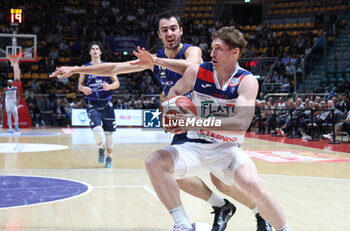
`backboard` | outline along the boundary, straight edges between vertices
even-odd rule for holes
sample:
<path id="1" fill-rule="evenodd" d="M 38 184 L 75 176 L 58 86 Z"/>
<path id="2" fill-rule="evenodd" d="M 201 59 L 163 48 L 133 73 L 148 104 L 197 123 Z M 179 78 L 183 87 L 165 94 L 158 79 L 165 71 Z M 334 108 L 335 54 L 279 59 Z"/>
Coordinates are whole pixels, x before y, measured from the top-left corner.
<path id="1" fill-rule="evenodd" d="M 35 62 L 38 60 L 37 49 L 37 36 L 32 34 L 1 34 L 0 32 L 0 61 L 7 61 L 9 60 L 8 55 L 17 55 L 21 54 L 20 58 L 19 59 L 20 62 Z"/>

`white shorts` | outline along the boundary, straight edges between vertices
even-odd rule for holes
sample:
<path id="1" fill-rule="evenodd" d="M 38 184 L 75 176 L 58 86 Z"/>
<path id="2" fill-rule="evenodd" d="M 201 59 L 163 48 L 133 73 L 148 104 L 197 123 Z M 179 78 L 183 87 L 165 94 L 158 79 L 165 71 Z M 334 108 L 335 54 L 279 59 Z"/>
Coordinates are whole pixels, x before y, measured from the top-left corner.
<path id="1" fill-rule="evenodd" d="M 12 103 L 13 102 L 10 102 L 5 104 L 6 110 L 7 114 L 8 113 L 12 112 L 13 113 L 17 112 L 17 106 L 16 102 Z"/>
<path id="2" fill-rule="evenodd" d="M 241 148 L 234 144 L 230 143 L 201 143 L 187 142 L 183 144 L 169 146 L 161 149 L 168 151 L 170 153 L 174 163 L 175 169 L 173 175 L 176 179 L 186 178 L 187 177 L 196 176 L 203 171 L 210 172 L 226 185 L 235 185 L 234 180 L 234 174 L 236 169 L 241 165 L 247 163 L 253 165 L 255 169 L 255 164 L 248 155 L 243 152 Z"/>

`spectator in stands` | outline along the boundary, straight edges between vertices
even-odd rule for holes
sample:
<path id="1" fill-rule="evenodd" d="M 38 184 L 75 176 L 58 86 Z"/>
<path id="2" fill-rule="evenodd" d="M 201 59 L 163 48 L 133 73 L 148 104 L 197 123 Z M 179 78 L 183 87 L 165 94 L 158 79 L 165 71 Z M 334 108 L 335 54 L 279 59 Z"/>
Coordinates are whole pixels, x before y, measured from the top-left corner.
<path id="1" fill-rule="evenodd" d="M 288 52 L 284 52 L 283 55 L 282 59 L 281 60 L 281 65 L 282 63 L 285 67 L 291 60 L 290 59 L 290 56 L 286 53 Z"/>
<path id="2" fill-rule="evenodd" d="M 297 53 L 293 53 L 290 61 L 292 66 L 298 67 L 298 66 L 300 62 L 300 57 L 298 57 Z"/>
<path id="3" fill-rule="evenodd" d="M 292 115 L 293 123 L 291 120 L 286 122 L 286 123 L 290 123 L 286 126 L 290 126 L 292 124 L 294 125 L 293 129 L 294 135 L 297 135 L 298 128 L 300 125 L 304 111 L 305 111 L 305 107 L 304 106 L 301 98 L 297 98 L 295 103 L 295 107 L 292 113 Z"/>
<path id="4" fill-rule="evenodd" d="M 206 54 L 207 53 L 208 45 L 206 41 L 202 39 L 199 45 L 198 45 L 201 49 L 203 54 Z"/>
<path id="5" fill-rule="evenodd" d="M 145 107 L 142 101 L 141 100 L 137 100 L 135 107 L 135 109 L 144 109 Z"/>
<path id="6" fill-rule="evenodd" d="M 69 126 L 71 123 L 72 117 L 72 113 L 71 102 L 67 100 L 69 99 L 65 98 L 62 100 L 64 101 L 64 105 L 66 116 L 66 124 Z"/>
<path id="7" fill-rule="evenodd" d="M 61 126 L 61 127 L 65 125 L 66 123 L 66 112 L 64 107 L 60 99 L 58 99 L 57 98 L 56 103 L 53 108 L 53 118 L 57 125 Z"/>
<path id="8" fill-rule="evenodd" d="M 347 94 L 343 94 L 342 96 L 341 94 L 341 98 L 338 104 L 337 110 L 338 109 L 343 112 L 345 113 L 349 111 L 350 111 L 350 104 L 349 100 L 346 95 Z"/>
<path id="9" fill-rule="evenodd" d="M 303 35 L 301 34 L 300 34 L 297 39 L 297 41 L 296 39 L 298 49 L 298 53 L 303 52 L 304 54 L 304 50 L 303 48 L 305 43 L 305 39 Z"/>
<path id="10" fill-rule="evenodd" d="M 253 49 L 252 46 L 253 45 L 248 45 L 247 50 L 246 48 L 245 56 L 246 58 L 250 58 L 254 57 L 254 53 L 255 54 Z"/>
<path id="11" fill-rule="evenodd" d="M 55 63 L 53 64 L 57 63 L 59 57 L 59 53 L 56 47 L 54 47 L 50 50 L 49 55 L 49 57 L 51 61 L 51 63 Z"/>
<path id="12" fill-rule="evenodd" d="M 274 111 L 275 107 L 272 105 L 270 101 L 268 101 L 265 106 L 264 109 L 265 109 L 263 115 L 264 124 L 268 125 L 267 126 L 267 133 L 271 133 L 271 129 L 272 125 L 275 121 L 274 120 L 275 116 L 275 112 Z"/>
<path id="13" fill-rule="evenodd" d="M 35 93 L 38 93 L 39 89 L 40 91 L 40 86 L 37 84 L 36 79 L 33 79 L 31 82 L 31 91 Z"/>
<path id="14" fill-rule="evenodd" d="M 284 65 L 280 62 L 282 61 L 278 61 L 276 65 L 273 69 L 273 71 L 277 71 L 277 73 L 282 74 L 284 73 L 285 69 Z"/>
<path id="15" fill-rule="evenodd" d="M 112 104 L 114 105 L 114 109 L 125 109 L 123 105 L 121 100 L 119 99 L 114 98 L 116 99 L 116 103 Z"/>
<path id="16" fill-rule="evenodd" d="M 274 92 L 275 88 L 275 83 L 273 81 L 271 76 L 269 76 L 267 80 L 266 79 L 266 83 L 263 86 L 263 92 L 261 92 L 264 96 L 264 94 Z M 264 98 L 260 99 L 259 97 L 259 100 L 261 100 Z"/>
<path id="17" fill-rule="evenodd" d="M 290 81 L 294 80 L 294 76 L 295 72 L 296 71 L 295 66 L 291 65 L 291 64 L 290 60 L 285 67 L 285 70 L 286 76 L 289 80 Z"/>
<path id="18" fill-rule="evenodd" d="M 150 85 L 152 82 L 152 77 L 147 70 L 146 72 L 145 70 L 144 74 L 143 79 L 145 79 L 147 85 Z"/>
<path id="19" fill-rule="evenodd" d="M 281 86 L 282 85 L 284 81 L 284 77 L 276 71 L 275 70 L 271 80 L 272 83 L 277 84 Z"/>
<path id="20" fill-rule="evenodd" d="M 332 113 L 329 114 L 330 119 L 332 123 L 335 123 L 335 134 L 334 132 L 335 137 L 338 136 L 339 133 L 343 127 L 344 123 L 349 123 L 350 121 L 350 110 L 347 114 L 343 113 L 334 107 L 332 99 L 327 102 L 328 110 L 334 110 L 334 120 L 332 117 Z M 331 141 L 333 138 L 333 133 L 330 133 L 323 135 L 323 139 L 324 138 Z M 348 126 L 347 124 L 346 126 Z"/>
<path id="21" fill-rule="evenodd" d="M 279 90 L 283 93 L 289 93 L 290 91 L 290 83 L 288 79 L 289 78 L 284 78 L 284 81 L 281 87 L 281 90 Z"/>
<path id="22" fill-rule="evenodd" d="M 306 45 L 308 46 L 305 48 L 305 56 L 306 56 L 310 53 L 312 49 L 310 45 Z"/>
<path id="23" fill-rule="evenodd" d="M 38 127 L 40 125 L 41 121 L 41 114 L 40 110 L 35 104 L 31 103 L 30 102 L 28 106 L 30 116 L 32 120 L 32 123 L 36 126 Z"/>

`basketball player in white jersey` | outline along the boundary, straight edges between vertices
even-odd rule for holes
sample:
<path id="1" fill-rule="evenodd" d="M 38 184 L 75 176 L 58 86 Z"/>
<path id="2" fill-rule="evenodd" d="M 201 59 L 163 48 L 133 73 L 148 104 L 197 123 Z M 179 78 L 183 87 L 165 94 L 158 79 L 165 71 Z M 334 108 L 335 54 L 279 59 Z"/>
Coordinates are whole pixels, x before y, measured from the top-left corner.
<path id="1" fill-rule="evenodd" d="M 13 132 L 12 127 L 12 120 L 11 115 L 13 115 L 15 122 L 14 126 L 16 131 L 20 130 L 19 129 L 18 122 L 18 111 L 17 107 L 19 103 L 19 94 L 18 90 L 16 86 L 13 86 L 13 80 L 9 79 L 7 82 L 7 86 L 9 86 L 4 89 L 3 95 L 4 103 L 3 101 L 3 106 L 6 110 L 8 122 L 9 129 L 8 132 L 11 133 Z M 13 67 L 14 77 L 14 81 L 20 81 L 19 56 L 13 55 L 9 55 L 10 62 Z"/>
<path id="2" fill-rule="evenodd" d="M 200 47 L 191 46 L 184 52 L 184 45 L 181 41 L 182 30 L 181 23 L 181 19 L 175 15 L 165 12 L 158 16 L 156 22 L 157 32 L 163 43 L 164 47 L 156 59 L 151 58 L 146 60 L 140 61 L 116 63 L 104 63 L 95 65 L 80 67 L 61 67 L 49 76 L 52 77 L 65 78 L 75 73 L 85 74 L 102 75 L 108 76 L 134 72 L 150 69 L 154 71 L 156 76 L 161 75 L 158 79 L 160 82 L 165 93 L 167 94 L 169 89 L 169 82 L 171 82 L 171 87 L 179 79 L 186 68 L 192 64 L 198 64 L 202 62 Z M 192 195 L 200 198 L 210 203 L 214 210 L 215 214 L 212 231 L 222 231 L 226 229 L 227 223 L 235 212 L 236 208 L 227 200 L 222 198 L 212 191 L 197 177 L 178 180 L 178 182 L 182 190 Z M 260 216 L 258 208 L 246 194 L 238 187 L 228 187 L 219 180 L 215 176 L 211 175 L 212 180 L 216 187 L 222 192 L 250 208 L 257 219 L 257 231 L 270 231 L 270 225 Z M 138 53 L 133 53 L 138 57 L 145 57 L 146 50 L 138 48 Z M 181 53 L 184 57 L 179 57 Z M 129 65 L 132 63 L 137 65 Z M 178 75 L 175 79 L 174 75 Z"/>
<path id="3" fill-rule="evenodd" d="M 262 216 L 278 231 L 290 231 L 289 227 L 280 205 L 273 195 L 262 186 L 255 165 L 248 155 L 241 150 L 241 146 L 246 131 L 249 127 L 254 114 L 254 109 L 258 88 L 258 83 L 255 77 L 249 72 L 239 67 L 238 61 L 247 44 L 242 33 L 234 27 L 223 27 L 212 35 L 212 61 L 198 65 L 193 65 L 187 68 L 182 77 L 170 90 L 168 97 L 182 95 L 192 90 L 192 100 L 198 108 L 201 104 L 199 118 L 192 114 L 189 109 L 183 108 L 188 114 L 180 116 L 173 116 L 173 119 L 195 119 L 202 120 L 212 116 L 219 117 L 221 122 L 220 126 L 207 127 L 203 128 L 203 123 L 198 125 L 183 127 L 176 126 L 167 130 L 173 132 L 182 129 L 185 133 L 188 129 L 187 137 L 191 139 L 202 139 L 206 141 L 202 143 L 191 142 L 165 147 L 154 152 L 146 159 L 146 168 L 153 186 L 160 200 L 169 211 L 173 211 L 174 224 L 173 231 L 196 231 L 196 225 L 190 222 L 181 203 L 179 189 L 176 179 L 195 176 L 199 170 L 208 171 L 227 185 L 237 185 L 245 191 L 253 200 L 259 209 Z"/>
<path id="4" fill-rule="evenodd" d="M 12 127 L 12 120 L 11 116 L 13 115 L 15 122 L 14 126 L 16 131 L 20 130 L 19 129 L 18 124 L 18 115 L 17 106 L 19 102 L 19 95 L 18 90 L 16 86 L 13 86 L 13 82 L 10 78 L 7 82 L 8 87 L 5 87 L 4 91 L 3 95 L 4 94 L 3 98 L 5 99 L 3 104 L 6 110 L 7 115 L 7 119 L 9 128 L 8 132 L 11 133 L 13 132 Z"/>

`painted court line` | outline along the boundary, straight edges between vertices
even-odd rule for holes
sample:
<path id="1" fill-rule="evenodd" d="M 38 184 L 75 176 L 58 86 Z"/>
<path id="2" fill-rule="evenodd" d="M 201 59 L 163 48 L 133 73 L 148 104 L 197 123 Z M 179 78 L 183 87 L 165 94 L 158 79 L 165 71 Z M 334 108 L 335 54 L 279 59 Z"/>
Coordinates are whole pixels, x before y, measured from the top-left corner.
<path id="1" fill-rule="evenodd" d="M 109 185 L 105 186 L 91 186 L 94 188 L 101 189 L 99 188 L 103 189 L 107 189 L 122 188 L 142 188 L 146 190 L 148 192 L 155 198 L 158 200 L 159 200 L 159 199 L 156 193 L 151 188 L 146 185 L 112 185 L 108 186 Z"/>
<path id="2" fill-rule="evenodd" d="M 98 171 L 103 172 L 108 172 L 129 173 L 138 173 L 147 174 L 147 171 L 142 169 L 107 169 L 109 170 L 101 169 L 0 169 L 0 173 L 2 172 L 6 172 L 5 174 L 11 171 L 18 172 L 24 172 L 39 171 L 42 173 L 46 171 L 50 172 L 55 171 L 62 172 L 73 171 L 71 172 L 79 171 L 94 172 Z M 341 181 L 350 182 L 350 179 L 342 178 L 331 178 L 323 177 L 303 176 L 288 175 L 268 174 L 258 174 L 261 176 L 265 176 L 286 177 L 294 178 L 309 179 L 316 179 L 334 181 Z"/>

